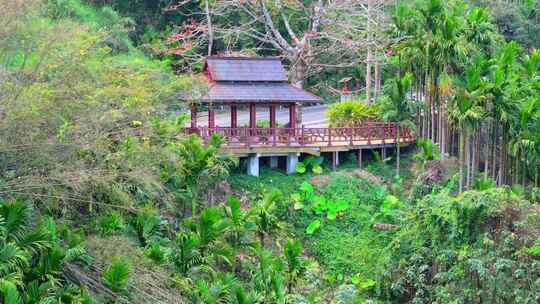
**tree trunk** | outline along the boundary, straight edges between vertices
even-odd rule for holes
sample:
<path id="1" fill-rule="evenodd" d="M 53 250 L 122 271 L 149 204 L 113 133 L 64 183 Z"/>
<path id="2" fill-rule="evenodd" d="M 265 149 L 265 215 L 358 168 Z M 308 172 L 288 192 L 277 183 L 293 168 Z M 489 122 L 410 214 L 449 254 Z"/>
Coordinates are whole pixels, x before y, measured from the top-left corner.
<path id="1" fill-rule="evenodd" d="M 535 187 L 538 187 L 538 174 L 539 176 L 538 172 L 539 174 L 538 170 L 539 172 L 538 167 L 538 163 L 536 167 L 535 165 L 535 174 L 534 181 Z"/>
<path id="2" fill-rule="evenodd" d="M 473 172 L 479 172 L 480 170 L 480 165 L 481 147 L 480 142 L 482 130 L 480 127 L 480 129 L 476 131 L 475 136 L 475 165 L 475 171 Z"/>
<path id="3" fill-rule="evenodd" d="M 484 163 L 484 180 L 487 180 L 489 176 L 489 164 L 490 160 L 489 158 L 491 149 L 490 148 L 490 141 L 488 138 L 487 142 L 486 153 L 485 152 Z M 492 124 L 488 122 L 488 129 L 486 133 L 489 137 L 489 134 L 491 134 Z"/>
<path id="4" fill-rule="evenodd" d="M 459 137 L 459 160 L 460 165 L 459 184 L 459 190 L 460 194 L 463 190 L 464 186 L 464 177 L 465 157 L 465 142 L 466 132 L 465 130 L 461 130 Z"/>
<path id="5" fill-rule="evenodd" d="M 471 143 L 470 137 L 471 137 L 468 133 L 465 139 L 465 150 L 466 156 L 465 154 L 466 164 L 466 172 L 465 189 L 468 189 L 470 180 L 471 166 L 471 146 L 470 141 Z"/>
<path id="6" fill-rule="evenodd" d="M 365 84 L 366 100 L 368 103 L 371 102 L 371 86 L 372 86 L 371 82 L 372 73 L 371 56 L 371 50 L 369 46 L 368 47 L 367 51 L 366 68 Z"/>
<path id="7" fill-rule="evenodd" d="M 374 100 L 376 100 L 379 98 L 381 90 L 381 74 L 380 76 L 381 70 L 381 66 L 377 59 L 375 62 L 375 84 Z"/>
<path id="8" fill-rule="evenodd" d="M 527 171 L 528 165 L 527 167 L 527 163 L 524 159 L 524 161 L 522 161 L 522 183 L 523 187 L 526 187 L 527 185 Z"/>
<path id="9" fill-rule="evenodd" d="M 502 185 L 507 184 L 507 166 L 508 168 L 507 159 L 507 146 L 506 133 L 504 129 L 504 128 L 500 131 L 502 131 L 501 140 L 501 144 L 499 156 L 500 162 L 499 160 L 500 165 L 499 172 L 499 186 Z"/>
<path id="10" fill-rule="evenodd" d="M 440 141 L 440 146 L 441 160 L 445 160 L 446 146 L 446 136 L 445 131 L 446 133 L 445 127 L 446 129 L 445 116 L 445 103 L 443 103 L 443 99 L 441 99 L 441 104 L 439 112 L 440 119 L 439 117 Z"/>
<path id="11" fill-rule="evenodd" d="M 469 176 L 469 182 L 468 186 L 470 189 L 472 185 L 475 178 L 477 167 L 477 160 L 478 156 L 477 153 L 476 144 L 478 136 L 476 131 L 473 131 L 472 139 L 471 144 L 471 168 Z"/>
<path id="12" fill-rule="evenodd" d="M 371 47 L 373 35 L 372 31 L 373 11 L 373 0 L 367 0 L 367 20 L 366 29 L 368 41 L 367 42 L 366 71 L 365 82 L 366 100 L 368 103 L 371 102 L 372 94 L 371 96 L 372 78 L 372 45 Z"/>
<path id="13" fill-rule="evenodd" d="M 209 0 L 205 0 L 205 13 L 208 25 L 208 49 L 207 53 L 209 57 L 210 56 L 212 55 L 213 44 L 214 36 L 213 28 L 210 11 L 209 4 Z"/>
<path id="14" fill-rule="evenodd" d="M 491 162 L 491 169 L 492 175 L 491 175 L 493 179 L 496 179 L 497 170 L 496 162 L 497 164 L 497 159 L 496 152 L 498 140 L 498 125 L 495 120 L 492 123 L 492 139 L 491 154 L 490 158 Z"/>
<path id="15" fill-rule="evenodd" d="M 398 124 L 396 132 L 396 175 L 399 179 L 400 175 L 400 127 Z"/>

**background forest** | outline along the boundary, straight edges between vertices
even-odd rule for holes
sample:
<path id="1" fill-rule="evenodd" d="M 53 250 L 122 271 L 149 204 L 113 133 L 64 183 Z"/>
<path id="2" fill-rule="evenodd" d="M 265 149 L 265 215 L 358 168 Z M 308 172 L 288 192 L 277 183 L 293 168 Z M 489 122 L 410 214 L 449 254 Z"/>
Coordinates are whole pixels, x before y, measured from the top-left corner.
<path id="1" fill-rule="evenodd" d="M 540 1 L 498 1 L 427 0 L 403 1 L 190 1 L 0 0 L 0 303 L 540 303 L 540 193 Z M 290 72 L 291 81 L 324 97 L 332 125 L 355 124 L 367 119 L 391 120 L 415 130 L 417 146 L 398 149 L 383 160 L 375 152 L 361 170 L 350 155 L 344 155 L 339 170 L 333 173 L 322 159 L 306 158 L 296 176 L 264 169 L 259 179 L 243 175 L 239 160 L 217 153 L 222 140 L 217 135 L 205 146 L 198 137 L 182 135 L 185 92 L 196 99 L 207 89 L 200 75 L 203 57 L 209 54 L 262 55 L 281 56 Z M 342 95 L 352 100 L 337 102 Z"/>

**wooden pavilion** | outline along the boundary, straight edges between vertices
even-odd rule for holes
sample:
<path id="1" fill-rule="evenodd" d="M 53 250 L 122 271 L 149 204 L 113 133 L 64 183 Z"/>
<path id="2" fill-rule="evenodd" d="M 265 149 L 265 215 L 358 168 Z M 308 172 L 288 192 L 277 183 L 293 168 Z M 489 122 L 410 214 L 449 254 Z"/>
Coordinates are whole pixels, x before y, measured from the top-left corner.
<path id="1" fill-rule="evenodd" d="M 248 157 L 248 174 L 257 176 L 259 172 L 259 157 L 270 157 L 270 167 L 278 167 L 278 157 L 286 156 L 286 173 L 294 173 L 299 156 L 303 153 L 318 155 L 322 152 L 332 152 L 332 167 L 337 166 L 339 151 L 357 150 L 358 160 L 361 165 L 362 149 L 380 148 L 383 154 L 386 147 L 391 147 L 395 145 L 397 125 L 393 123 L 371 122 L 358 126 L 340 127 L 306 127 L 297 125 L 298 107 L 307 104 L 322 103 L 322 99 L 289 83 L 287 74 L 279 58 L 273 57 L 207 57 L 205 62 L 203 71 L 209 82 L 208 92 L 200 100 L 207 108 L 208 121 L 206 126 L 199 126 L 197 122 L 197 106 L 191 107 L 191 128 L 186 128 L 186 132 L 199 134 L 205 141 L 214 133 L 219 133 L 225 142 L 221 148 L 222 153 L 231 153 L 241 157 Z M 216 108 L 225 106 L 230 109 L 230 122 L 228 126 L 217 126 L 215 118 Z M 257 107 L 268 107 L 268 126 L 257 126 Z M 288 108 L 288 123 L 283 126 L 277 126 L 276 111 L 278 107 Z M 249 121 L 247 126 L 238 126 L 238 107 L 247 107 L 249 111 Z M 410 130 L 403 128 L 401 132 L 401 142 L 405 144 L 415 140 Z"/>
<path id="2" fill-rule="evenodd" d="M 289 108 L 289 119 L 288 128 L 295 129 L 297 121 L 298 105 L 302 103 L 321 103 L 322 99 L 308 92 L 289 84 L 286 72 L 279 58 L 275 57 L 208 57 L 205 62 L 203 70 L 210 84 L 208 93 L 200 100 L 208 106 L 208 128 L 215 129 L 215 107 L 225 105 L 230 107 L 230 128 L 238 128 L 237 116 L 238 106 L 243 105 L 249 107 L 249 128 L 253 130 L 257 128 L 256 113 L 258 107 L 269 107 L 269 129 L 276 129 L 276 110 L 278 106 Z M 197 130 L 197 111 L 194 106 L 191 111 L 191 127 Z"/>

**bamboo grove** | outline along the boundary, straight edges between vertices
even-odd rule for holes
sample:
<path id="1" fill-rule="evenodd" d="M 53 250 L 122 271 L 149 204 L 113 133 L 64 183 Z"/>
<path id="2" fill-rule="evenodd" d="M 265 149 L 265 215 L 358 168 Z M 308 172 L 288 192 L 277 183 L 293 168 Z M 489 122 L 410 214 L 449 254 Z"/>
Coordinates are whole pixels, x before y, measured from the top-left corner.
<path id="1" fill-rule="evenodd" d="M 404 2 L 394 8 L 394 35 L 397 41 L 393 46 L 394 57 L 399 66 L 399 73 L 411 72 L 414 76 L 414 83 L 410 95 L 417 106 L 415 118 L 419 137 L 426 138 L 438 144 L 442 157 L 457 156 L 459 160 L 460 190 L 470 188 L 477 180 L 492 179 L 499 185 L 538 185 L 540 160 L 540 52 L 535 49 L 524 49 L 513 41 L 507 42 L 492 22 L 487 9 L 470 7 L 463 1 L 429 0 L 414 4 Z"/>

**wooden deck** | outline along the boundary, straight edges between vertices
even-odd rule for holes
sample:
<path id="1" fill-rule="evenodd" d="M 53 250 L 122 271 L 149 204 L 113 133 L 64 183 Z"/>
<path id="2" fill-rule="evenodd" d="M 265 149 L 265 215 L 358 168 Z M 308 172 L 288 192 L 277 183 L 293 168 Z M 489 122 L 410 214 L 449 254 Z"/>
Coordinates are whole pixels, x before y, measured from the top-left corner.
<path id="1" fill-rule="evenodd" d="M 222 127 L 208 128 L 210 127 L 185 128 L 185 133 L 198 134 L 205 142 L 214 133 L 220 134 L 224 142 L 219 151 L 241 156 L 253 153 L 285 153 L 294 152 L 318 155 L 322 152 L 345 151 L 359 149 L 390 147 L 395 146 L 397 135 L 397 125 L 393 123 L 370 122 L 355 127 L 324 127 L 278 128 L 252 128 L 242 127 L 238 128 Z M 401 128 L 400 135 L 400 143 L 406 145 L 416 141 L 413 134 L 408 128 Z"/>

